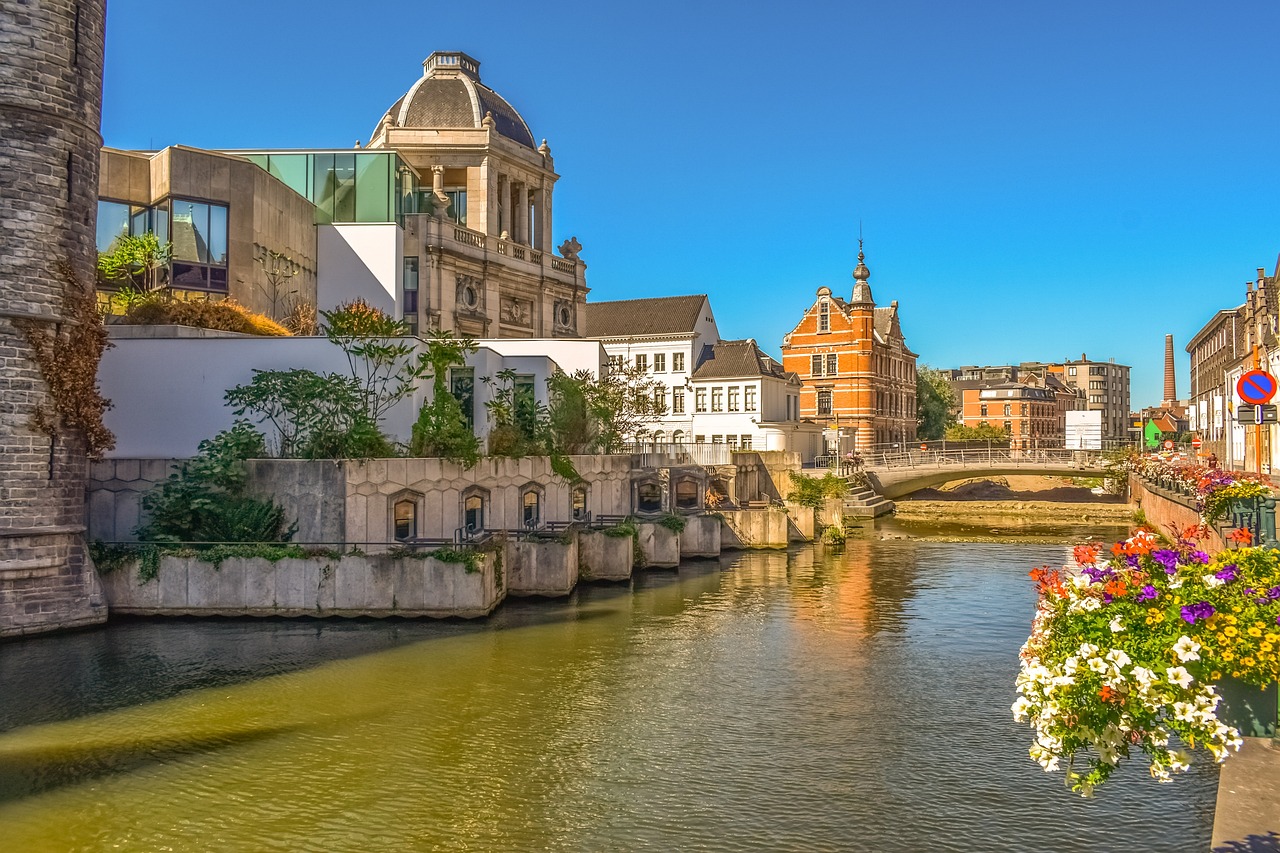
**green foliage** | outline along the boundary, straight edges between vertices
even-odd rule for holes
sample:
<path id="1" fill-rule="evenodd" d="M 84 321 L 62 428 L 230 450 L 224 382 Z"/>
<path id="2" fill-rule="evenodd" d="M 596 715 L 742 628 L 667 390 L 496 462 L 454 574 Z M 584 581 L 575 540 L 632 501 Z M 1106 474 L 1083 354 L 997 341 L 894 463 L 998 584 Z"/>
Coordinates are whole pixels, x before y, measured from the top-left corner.
<path id="1" fill-rule="evenodd" d="M 661 382 L 642 370 L 627 365 L 613 368 L 605 375 L 598 378 L 584 370 L 569 374 L 558 372 L 548 379 L 548 395 L 549 399 L 548 426 L 553 446 L 566 454 L 583 453 L 619 453 L 625 444 L 646 434 L 648 426 L 666 414 L 665 395 L 656 395 L 655 391 L 664 390 Z"/>
<path id="2" fill-rule="evenodd" d="M 682 533 L 686 526 L 686 519 L 678 514 L 668 513 L 657 521 L 658 524 L 678 535 Z"/>
<path id="3" fill-rule="evenodd" d="M 139 581 L 144 584 L 157 577 L 161 559 L 165 556 L 193 557 L 210 564 L 217 570 L 227 559 L 238 558 L 248 559 L 259 558 L 274 563 L 284 559 L 300 559 L 322 557 L 337 559 L 343 555 L 335 549 L 306 547 L 295 544 L 254 543 L 215 545 L 195 547 L 149 543 L 107 544 L 97 541 L 90 545 L 90 554 L 100 573 L 117 571 L 137 562 L 139 569 Z"/>
<path id="4" fill-rule="evenodd" d="M 810 508 L 820 508 L 829 497 L 842 497 L 848 492 L 848 481 L 829 472 L 821 478 L 792 472 L 791 477 L 793 490 L 787 495 L 786 500 Z"/>
<path id="5" fill-rule="evenodd" d="M 1002 429 L 987 423 L 981 423 L 976 427 L 972 427 L 961 424 L 956 424 L 946 428 L 945 433 L 945 439 L 949 441 L 989 441 L 993 443 L 1008 443 L 1009 435 Z"/>
<path id="6" fill-rule="evenodd" d="M 491 387 L 492 398 L 484 404 L 490 420 L 489 455 L 519 458 L 524 456 L 546 454 L 551 443 L 548 408 L 538 402 L 531 388 L 518 383 L 515 370 L 507 369 L 497 373 L 495 377 L 483 377 L 482 381 Z"/>
<path id="7" fill-rule="evenodd" d="M 629 518 L 609 527 L 603 528 L 601 532 L 606 536 L 618 538 L 634 538 L 638 536 L 638 527 L 633 519 Z"/>
<path id="8" fill-rule="evenodd" d="M 238 421 L 233 428 L 201 443 L 197 457 L 183 465 L 182 469 L 144 495 L 141 502 L 148 519 L 136 531 L 140 539 L 147 542 L 265 542 L 288 541 L 296 530 L 296 524 L 288 524 L 284 510 L 272 501 L 255 498 L 244 493 L 246 474 L 243 463 L 247 459 L 266 455 L 262 435 L 245 421 Z"/>
<path id="9" fill-rule="evenodd" d="M 480 444 L 467 420 L 459 401 L 448 389 L 446 380 L 449 368 L 465 364 L 466 355 L 476 350 L 475 342 L 465 338 L 455 340 L 450 332 L 432 331 L 428 334 L 421 359 L 426 371 L 433 381 L 433 400 L 423 406 L 413 427 L 409 450 L 412 456 L 445 458 L 469 469 L 479 461 Z"/>
<path id="10" fill-rule="evenodd" d="M 1224 487 L 1206 493 L 1203 498 L 1203 515 L 1206 523 L 1212 524 L 1226 515 L 1233 501 L 1245 501 L 1268 497 L 1272 494 L 1271 487 L 1260 482 L 1245 480 L 1240 480 Z"/>
<path id="11" fill-rule="evenodd" d="M 163 287 L 163 274 L 169 263 L 172 247 L 170 243 L 161 244 L 154 233 L 149 232 L 139 235 L 122 235 L 117 237 L 110 250 L 99 255 L 97 265 L 100 274 L 104 281 L 125 286 L 144 293 L 158 290 Z"/>
<path id="12" fill-rule="evenodd" d="M 418 382 L 431 367 L 422 357 L 414 358 L 417 348 L 416 342 L 406 338 L 409 329 L 405 323 L 358 299 L 340 306 L 332 311 L 322 311 L 324 335 L 342 349 L 347 358 L 350 374 L 368 420 L 376 426 L 389 409 L 414 391 Z"/>
<path id="13" fill-rule="evenodd" d="M 843 527 L 838 524 L 833 524 L 826 527 L 822 532 L 821 537 L 821 541 L 825 544 L 832 546 L 841 546 L 845 544 L 846 540 L 846 533 Z"/>
<path id="14" fill-rule="evenodd" d="M 918 437 L 922 440 L 935 440 L 943 438 L 949 428 L 955 425 L 957 405 L 955 394 L 950 383 L 940 371 L 926 366 L 921 366 L 917 372 L 917 391 Z"/>

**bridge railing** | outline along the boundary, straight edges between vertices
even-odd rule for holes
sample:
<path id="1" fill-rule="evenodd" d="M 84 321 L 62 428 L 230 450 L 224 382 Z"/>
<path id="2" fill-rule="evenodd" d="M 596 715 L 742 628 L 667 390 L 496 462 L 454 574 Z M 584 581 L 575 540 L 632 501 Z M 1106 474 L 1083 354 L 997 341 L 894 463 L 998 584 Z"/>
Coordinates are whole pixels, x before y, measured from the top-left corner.
<path id="1" fill-rule="evenodd" d="M 911 450 L 894 453 L 880 452 L 866 460 L 866 467 L 876 469 L 928 468 L 951 467 L 961 468 L 1004 467 L 1036 467 L 1053 466 L 1083 469 L 1100 468 L 1102 461 L 1101 452 L 1061 449 L 1017 449 L 992 447 L 937 450 Z"/>

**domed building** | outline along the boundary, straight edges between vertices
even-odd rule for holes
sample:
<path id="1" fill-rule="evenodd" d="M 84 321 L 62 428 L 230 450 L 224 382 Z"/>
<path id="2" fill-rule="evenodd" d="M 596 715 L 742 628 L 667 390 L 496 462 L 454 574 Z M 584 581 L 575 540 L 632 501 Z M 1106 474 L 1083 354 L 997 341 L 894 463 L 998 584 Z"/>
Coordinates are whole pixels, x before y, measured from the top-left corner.
<path id="1" fill-rule="evenodd" d="M 559 257 L 553 254 L 553 191 L 558 177 L 546 139 L 537 144 L 527 122 L 507 100 L 481 81 L 478 61 L 461 52 L 434 52 L 423 63 L 423 74 L 383 115 L 365 149 L 393 149 L 424 183 L 406 202 L 403 239 L 404 267 L 401 304 L 410 322 L 423 328 L 439 328 L 474 337 L 578 337 L 586 294 L 585 265 L 576 256 L 581 247 L 573 237 L 561 244 Z"/>

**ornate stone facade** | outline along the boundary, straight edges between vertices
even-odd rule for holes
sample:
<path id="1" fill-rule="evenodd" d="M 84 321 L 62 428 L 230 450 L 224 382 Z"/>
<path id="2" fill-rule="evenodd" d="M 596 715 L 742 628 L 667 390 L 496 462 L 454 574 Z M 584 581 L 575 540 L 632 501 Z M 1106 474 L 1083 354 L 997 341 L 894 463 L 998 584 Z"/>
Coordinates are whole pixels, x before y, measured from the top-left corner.
<path id="1" fill-rule="evenodd" d="M 857 448 L 864 453 L 879 445 L 903 444 L 916 440 L 916 354 L 907 347 L 899 321 L 897 300 L 885 308 L 876 307 L 869 284 L 869 273 L 860 244 L 852 299 L 846 302 L 826 287 L 818 288 L 816 301 L 807 309 L 799 324 L 783 339 L 782 352 L 784 368 L 799 375 L 803 384 L 800 400 L 800 415 L 834 429 L 851 430 Z"/>
<path id="2" fill-rule="evenodd" d="M 95 571 L 84 546 L 84 500 L 88 464 L 81 440 L 58 432 L 53 438 L 33 426 L 37 411 L 49 409 L 51 397 L 20 326 L 30 322 L 59 329 L 64 317 L 63 282 L 56 270 L 58 263 L 68 262 L 81 282 L 92 287 L 95 265 L 95 233 L 105 0 L 38 0 L 0 6 L 0 153 L 0 637 L 102 622 L 107 617 Z"/>
<path id="3" fill-rule="evenodd" d="M 421 270 L 416 311 L 419 327 L 444 329 L 474 337 L 582 337 L 579 320 L 586 297 L 585 264 L 577 257 L 582 245 L 573 237 L 560 246 L 561 257 L 552 253 L 552 198 L 557 176 L 547 140 L 536 146 L 527 124 L 509 103 L 481 82 L 476 59 L 459 52 L 435 52 L 424 63 L 424 75 L 382 116 L 366 149 L 392 149 L 432 186 L 417 193 L 416 211 L 405 215 L 403 254 L 413 268 Z M 463 279 L 473 290 L 464 292 Z"/>

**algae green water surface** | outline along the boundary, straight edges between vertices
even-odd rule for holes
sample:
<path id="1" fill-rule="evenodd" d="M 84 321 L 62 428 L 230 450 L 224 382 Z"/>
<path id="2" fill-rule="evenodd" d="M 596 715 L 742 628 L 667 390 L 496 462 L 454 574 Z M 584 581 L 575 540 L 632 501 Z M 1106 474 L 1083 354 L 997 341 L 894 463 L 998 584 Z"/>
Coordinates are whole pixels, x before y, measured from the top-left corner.
<path id="1" fill-rule="evenodd" d="M 0 851 L 373 851 L 428 850 L 1201 851 L 1210 843 L 1216 769 L 1200 767 L 1171 786 L 1157 786 L 1139 766 L 1128 767 L 1092 801 L 1082 801 L 1027 759 L 1028 731 L 1010 718 L 1018 653 L 1035 603 L 1027 568 L 1064 559 L 1064 546 L 861 541 L 839 554 L 810 549 L 687 564 L 676 573 L 642 575 L 633 586 L 588 586 L 566 601 L 510 603 L 485 622 L 134 621 L 64 637 L 25 640 L 0 646 Z"/>

